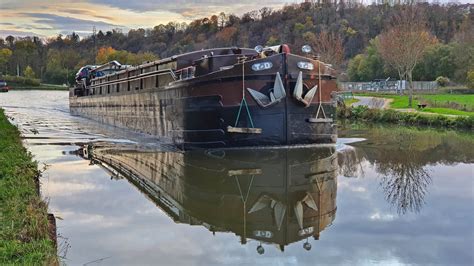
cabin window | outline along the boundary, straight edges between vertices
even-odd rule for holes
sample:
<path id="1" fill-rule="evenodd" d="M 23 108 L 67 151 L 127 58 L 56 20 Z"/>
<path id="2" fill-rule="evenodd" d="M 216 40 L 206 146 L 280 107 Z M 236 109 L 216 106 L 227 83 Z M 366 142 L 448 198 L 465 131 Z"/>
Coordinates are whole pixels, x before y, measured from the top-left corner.
<path id="1" fill-rule="evenodd" d="M 102 86 L 100 86 L 100 89 L 99 94 L 102 95 Z"/>
<path id="2" fill-rule="evenodd" d="M 140 90 L 143 89 L 143 78 L 140 78 Z"/>
<path id="3" fill-rule="evenodd" d="M 107 85 L 107 94 L 110 94 L 110 85 Z"/>
<path id="4" fill-rule="evenodd" d="M 117 93 L 120 92 L 120 83 L 117 83 L 116 86 L 116 91 Z"/>

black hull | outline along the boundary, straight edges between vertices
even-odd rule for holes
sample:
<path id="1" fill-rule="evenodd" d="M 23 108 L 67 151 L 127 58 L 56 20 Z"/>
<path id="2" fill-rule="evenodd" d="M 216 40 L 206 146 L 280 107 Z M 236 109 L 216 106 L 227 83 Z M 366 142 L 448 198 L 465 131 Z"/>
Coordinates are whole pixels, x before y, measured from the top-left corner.
<path id="1" fill-rule="evenodd" d="M 97 106 L 77 107 L 71 107 L 71 113 L 89 118 L 99 122 L 156 136 L 162 141 L 173 144 L 184 149 L 215 147 L 233 147 L 283 145 L 296 145 L 322 143 L 334 143 L 336 139 L 336 128 L 332 122 L 312 123 L 308 121 L 317 111 L 318 106 L 312 106 L 304 109 L 304 112 L 287 113 L 286 103 L 282 102 L 269 109 L 262 109 L 257 106 L 250 106 L 249 110 L 255 127 L 263 129 L 260 134 L 227 133 L 227 126 L 251 127 L 249 117 L 244 109 L 236 126 L 235 122 L 239 111 L 239 106 L 223 107 L 218 96 L 208 96 L 179 99 L 165 99 L 152 93 L 144 93 L 142 97 L 152 98 L 162 98 L 154 103 L 135 106 L 117 106 L 112 103 L 108 105 L 105 99 L 98 99 Z M 327 113 L 334 114 L 335 110 L 333 104 L 322 104 Z M 166 112 L 166 119 L 162 116 Z"/>

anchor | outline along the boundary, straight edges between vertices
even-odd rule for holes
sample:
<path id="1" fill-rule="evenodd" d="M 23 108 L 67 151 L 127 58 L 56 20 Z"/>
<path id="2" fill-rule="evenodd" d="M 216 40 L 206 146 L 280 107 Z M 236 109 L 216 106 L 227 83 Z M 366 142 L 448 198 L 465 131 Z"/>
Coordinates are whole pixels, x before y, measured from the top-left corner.
<path id="1" fill-rule="evenodd" d="M 316 203 L 310 193 L 307 192 L 306 196 L 300 201 L 296 202 L 295 206 L 294 207 L 295 215 L 297 219 L 298 224 L 301 230 L 302 228 L 303 230 L 303 203 L 310 208 L 316 211 L 318 211 L 318 209 Z"/>
<path id="2" fill-rule="evenodd" d="M 302 72 L 300 71 L 298 76 L 296 85 L 294 90 L 293 95 L 296 99 L 305 104 L 305 107 L 309 107 L 314 97 L 318 87 L 318 85 L 316 85 L 306 93 L 304 97 L 303 96 L 303 83 Z"/>
<path id="3" fill-rule="evenodd" d="M 262 195 L 254 204 L 248 212 L 249 214 L 260 210 L 268 207 L 269 208 L 273 209 L 275 222 L 277 226 L 278 231 L 280 230 L 283 222 L 286 211 L 286 205 L 279 201 L 267 195 Z"/>
<path id="4" fill-rule="evenodd" d="M 273 209 L 275 222 L 278 230 L 280 230 L 286 211 L 287 206 L 283 203 L 275 199 L 268 195 L 262 195 L 252 206 L 248 212 L 249 214 L 263 209 L 265 208 L 269 208 Z M 303 229 L 303 204 L 317 212 L 318 208 L 315 201 L 308 191 L 305 196 L 302 200 L 296 202 L 294 208 L 295 215 L 300 229 Z"/>
<path id="5" fill-rule="evenodd" d="M 271 106 L 279 102 L 286 97 L 286 93 L 279 72 L 277 72 L 275 80 L 273 89 L 271 89 L 269 96 L 266 95 L 258 91 L 248 88 L 247 89 L 247 90 L 255 101 L 257 102 L 257 104 L 264 108 Z"/>

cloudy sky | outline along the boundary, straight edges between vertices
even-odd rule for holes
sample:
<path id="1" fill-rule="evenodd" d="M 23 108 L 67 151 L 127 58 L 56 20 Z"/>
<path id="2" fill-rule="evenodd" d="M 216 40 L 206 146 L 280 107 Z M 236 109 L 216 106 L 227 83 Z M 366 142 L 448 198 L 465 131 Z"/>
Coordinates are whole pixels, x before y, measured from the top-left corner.
<path id="1" fill-rule="evenodd" d="M 131 28 L 150 28 L 161 23 L 165 24 L 170 21 L 189 22 L 197 18 L 205 17 L 222 12 L 240 15 L 248 11 L 259 9 L 264 6 L 279 8 L 286 2 L 294 3 L 296 1 L 274 0 L 241 0 L 236 3 L 229 3 L 229 1 L 215 0 L 195 0 L 191 1 L 181 0 L 170 1 L 160 0 L 151 1 L 137 0 L 105 0 L 101 1 L 83 0 L 63 0 L 59 1 L 47 0 L 42 1 L 32 0 L 0 0 L 0 36 L 14 35 L 18 36 L 31 35 L 37 35 L 43 37 L 52 36 L 58 34 L 69 34 L 74 31 L 82 35 L 90 34 L 94 25 L 99 30 L 107 30 L 115 28 L 120 28 L 125 31 Z"/>
<path id="2" fill-rule="evenodd" d="M 41 1 L 35 0 L 0 0 L 0 37 L 11 35 L 17 36 L 34 35 L 42 37 L 47 37 L 59 34 L 69 34 L 73 31 L 81 35 L 87 35 L 91 33 L 93 25 L 99 30 L 106 31 L 117 27 L 125 31 L 131 28 L 150 28 L 161 23 L 165 24 L 170 21 L 189 22 L 197 18 L 207 17 L 222 12 L 240 15 L 246 12 L 259 9 L 264 6 L 275 8 L 280 8 L 286 3 L 296 3 L 303 2 L 303 0 L 242 0 L 238 1 L 218 0 L 176 0 L 172 1 L 158 0 L 151 1 L 141 0 L 105 0 L 101 1 L 83 0 L 45 0 Z M 463 2 L 469 2 L 474 0 L 459 0 Z"/>

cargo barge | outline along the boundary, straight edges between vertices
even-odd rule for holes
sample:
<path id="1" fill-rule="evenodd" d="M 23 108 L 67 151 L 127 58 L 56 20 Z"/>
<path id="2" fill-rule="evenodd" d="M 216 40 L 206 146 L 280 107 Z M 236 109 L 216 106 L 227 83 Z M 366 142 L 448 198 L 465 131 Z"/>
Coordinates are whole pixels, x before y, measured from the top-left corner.
<path id="1" fill-rule="evenodd" d="M 173 144 L 183 149 L 203 148 L 263 146 L 285 146 L 320 143 L 335 143 L 337 137 L 335 124 L 335 94 L 337 87 L 333 70 L 330 65 L 322 62 L 312 55 L 300 56 L 291 53 L 287 44 L 264 48 L 259 46 L 254 49 L 240 48 L 219 48 L 192 52 L 134 66 L 124 66 L 115 61 L 98 67 L 90 66 L 82 68 L 76 77 L 77 83 L 70 91 L 70 110 L 72 114 L 86 117 L 99 122 L 156 136 L 161 142 Z"/>
<path id="2" fill-rule="evenodd" d="M 338 169 L 337 156 L 334 146 L 287 149 L 259 149 L 255 150 L 239 149 L 196 150 L 184 152 L 168 152 L 149 150 L 125 145 L 119 146 L 106 143 L 93 143 L 85 146 L 77 151 L 78 155 L 107 170 L 113 180 L 127 180 L 142 192 L 176 223 L 205 227 L 212 233 L 226 232 L 236 234 L 242 245 L 259 243 L 256 251 L 262 255 L 266 247 L 276 246 L 282 251 L 289 245 L 299 242 L 305 250 L 311 250 L 311 242 L 319 240 L 322 232 L 334 222 L 336 216 L 337 178 Z"/>

